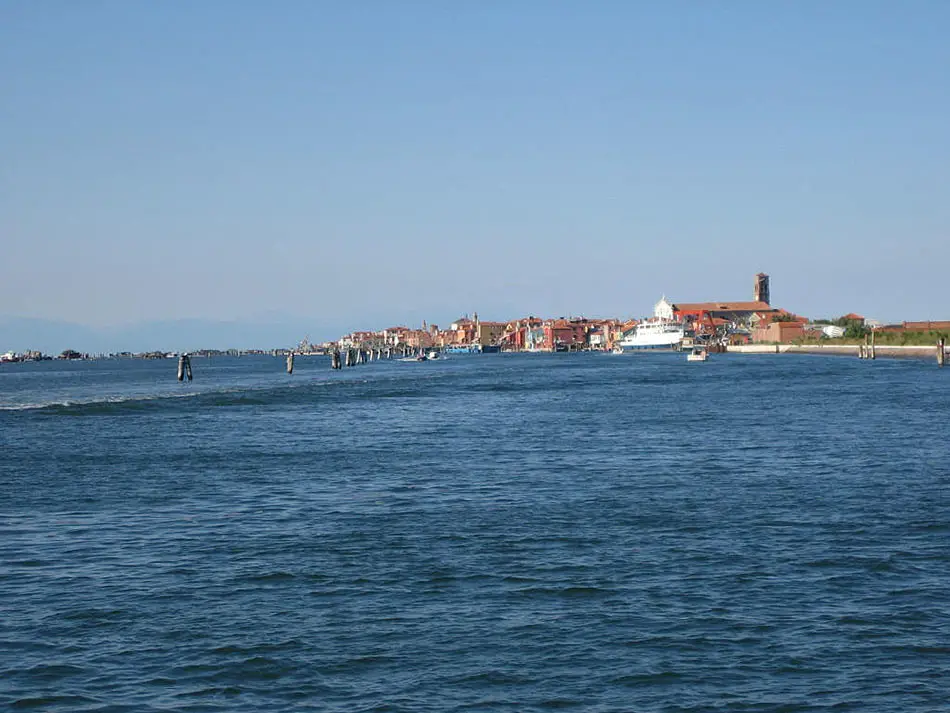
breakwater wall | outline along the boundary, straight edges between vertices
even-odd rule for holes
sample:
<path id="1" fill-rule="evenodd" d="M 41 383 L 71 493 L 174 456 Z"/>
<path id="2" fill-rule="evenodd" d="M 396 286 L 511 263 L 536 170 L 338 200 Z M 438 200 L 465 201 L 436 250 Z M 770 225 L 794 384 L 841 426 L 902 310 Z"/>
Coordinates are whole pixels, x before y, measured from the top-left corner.
<path id="1" fill-rule="evenodd" d="M 745 345 L 727 346 L 727 353 L 758 354 L 771 354 L 788 353 L 835 355 L 858 357 L 864 345 L 855 344 L 845 345 L 840 344 L 830 345 L 763 344 L 751 344 Z M 937 346 L 875 346 L 876 357 L 901 358 L 919 358 L 934 359 L 937 352 Z"/>

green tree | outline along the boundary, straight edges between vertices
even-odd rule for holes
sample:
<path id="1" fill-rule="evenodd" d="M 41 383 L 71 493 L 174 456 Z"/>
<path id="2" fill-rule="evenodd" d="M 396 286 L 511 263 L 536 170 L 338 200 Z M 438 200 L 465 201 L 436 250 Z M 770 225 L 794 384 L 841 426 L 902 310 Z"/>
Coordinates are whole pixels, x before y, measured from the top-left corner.
<path id="1" fill-rule="evenodd" d="M 865 337 L 870 331 L 860 320 L 845 320 L 845 324 L 840 326 L 845 326 L 845 332 L 844 337 L 851 339 L 860 339 Z"/>

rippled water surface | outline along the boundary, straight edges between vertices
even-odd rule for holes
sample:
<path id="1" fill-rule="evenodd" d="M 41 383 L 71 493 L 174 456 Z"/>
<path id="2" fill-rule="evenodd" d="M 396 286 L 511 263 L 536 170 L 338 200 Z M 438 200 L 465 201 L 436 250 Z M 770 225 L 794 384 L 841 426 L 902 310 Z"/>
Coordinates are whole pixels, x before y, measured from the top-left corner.
<path id="1" fill-rule="evenodd" d="M 52 362 L 0 366 L 0 706 L 66 711 L 533 711 L 561 709 L 592 711 L 947 711 L 950 697 L 950 373 L 926 362 L 794 356 L 713 356 L 706 364 L 687 364 L 683 355 L 483 355 L 426 363 L 373 363 L 332 373 L 324 359 L 299 358 L 293 377 L 275 357 L 194 360 L 195 382 L 178 384 L 173 361 Z"/>

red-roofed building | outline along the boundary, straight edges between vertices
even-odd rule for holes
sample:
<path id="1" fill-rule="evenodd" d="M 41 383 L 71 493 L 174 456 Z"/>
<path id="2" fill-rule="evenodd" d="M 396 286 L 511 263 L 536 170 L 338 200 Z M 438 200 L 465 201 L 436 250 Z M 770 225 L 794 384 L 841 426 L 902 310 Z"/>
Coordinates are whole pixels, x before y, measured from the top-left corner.
<path id="1" fill-rule="evenodd" d="M 587 344 L 587 333 L 589 325 L 588 321 L 584 319 L 571 320 L 563 319 L 546 320 L 543 324 L 543 349 L 550 351 L 576 350 L 585 348 Z"/>
<path id="2" fill-rule="evenodd" d="M 805 323 L 798 321 L 773 321 L 762 327 L 758 327 L 753 330 L 753 340 L 756 342 L 763 342 L 790 343 L 803 337 Z"/>
<path id="3" fill-rule="evenodd" d="M 505 325 L 503 333 L 498 341 L 502 348 L 506 350 L 519 351 L 529 348 L 529 332 L 533 329 L 540 330 L 543 320 L 533 316 L 529 316 L 521 319 L 509 321 Z"/>
<path id="4" fill-rule="evenodd" d="M 765 302 L 761 301 L 740 302 L 676 303 L 672 305 L 675 318 L 683 320 L 704 320 L 707 316 L 732 321 L 749 318 L 752 314 L 759 313 L 765 314 L 778 311 Z"/>

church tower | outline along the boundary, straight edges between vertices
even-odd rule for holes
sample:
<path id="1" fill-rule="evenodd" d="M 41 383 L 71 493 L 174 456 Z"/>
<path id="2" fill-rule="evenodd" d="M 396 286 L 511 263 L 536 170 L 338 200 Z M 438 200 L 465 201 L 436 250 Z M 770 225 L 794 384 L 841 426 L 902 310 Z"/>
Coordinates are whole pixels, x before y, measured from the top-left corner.
<path id="1" fill-rule="evenodd" d="M 754 291 L 754 301 L 760 301 L 770 305 L 770 292 L 769 275 L 764 273 L 760 273 L 755 276 Z"/>

